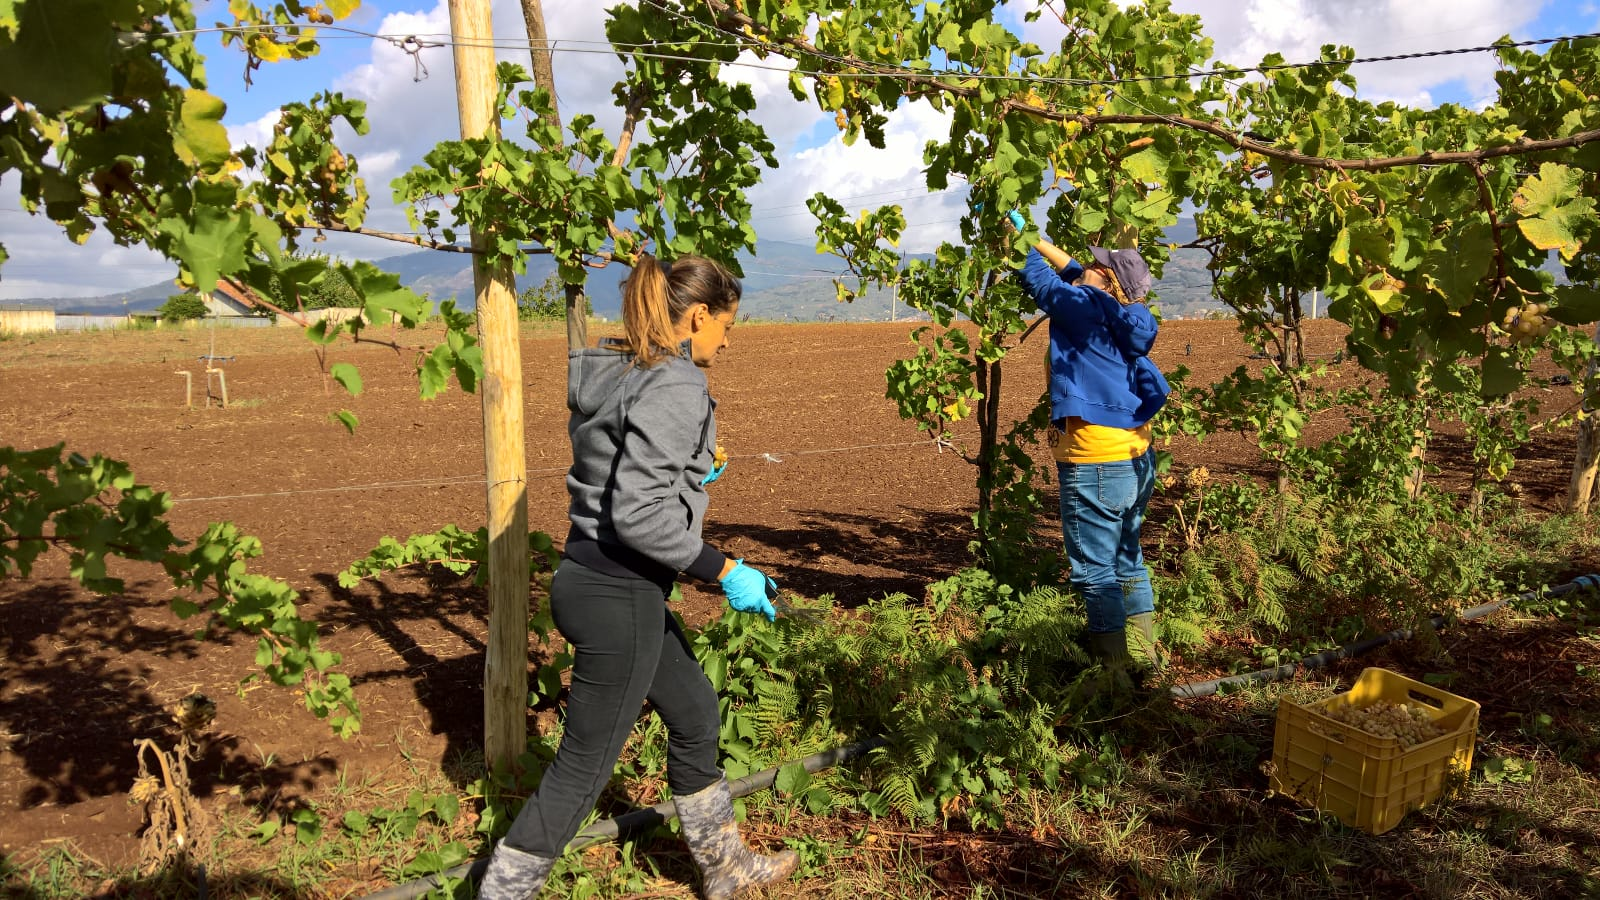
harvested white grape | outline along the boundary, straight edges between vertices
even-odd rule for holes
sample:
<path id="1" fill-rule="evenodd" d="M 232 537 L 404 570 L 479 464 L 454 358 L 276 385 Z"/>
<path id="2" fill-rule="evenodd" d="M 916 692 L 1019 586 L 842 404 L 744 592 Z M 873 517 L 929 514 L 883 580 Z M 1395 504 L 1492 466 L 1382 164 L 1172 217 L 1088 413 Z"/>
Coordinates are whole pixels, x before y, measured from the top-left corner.
<path id="1" fill-rule="evenodd" d="M 1410 747 L 1442 736 L 1446 731 L 1433 722 L 1427 710 L 1419 705 L 1408 703 L 1399 704 L 1380 700 L 1365 706 L 1338 705 L 1326 711 L 1327 715 L 1336 721 L 1356 728 L 1371 735 L 1399 740 L 1403 746 Z"/>

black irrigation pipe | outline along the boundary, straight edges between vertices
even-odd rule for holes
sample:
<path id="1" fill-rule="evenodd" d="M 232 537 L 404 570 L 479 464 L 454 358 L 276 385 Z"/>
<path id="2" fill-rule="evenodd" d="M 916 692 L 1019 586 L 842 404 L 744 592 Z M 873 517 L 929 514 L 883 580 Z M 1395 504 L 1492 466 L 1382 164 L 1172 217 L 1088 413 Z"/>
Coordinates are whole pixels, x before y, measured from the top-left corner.
<path id="1" fill-rule="evenodd" d="M 1302 658 L 1295 663 L 1228 677 L 1173 686 L 1170 693 L 1177 699 L 1208 696 L 1229 688 L 1268 683 L 1289 678 L 1302 671 L 1323 667 L 1339 660 L 1359 656 L 1392 642 L 1413 637 L 1412 629 L 1401 629 Z M 583 830 L 566 846 L 568 852 L 646 831 L 676 818 L 675 802 L 670 799 L 650 807 L 633 810 L 613 819 L 597 821 Z M 1580 576 L 1567 584 L 1528 591 L 1513 597 L 1483 604 L 1452 616 L 1436 615 L 1430 620 L 1432 628 L 1442 628 L 1453 622 L 1478 619 L 1519 601 L 1556 598 L 1584 589 L 1600 590 L 1600 574 Z M 364 900 L 412 900 L 438 887 L 448 878 L 480 879 L 490 860 L 484 857 L 413 882 L 397 885 L 367 896 Z M 810 755 L 798 761 L 809 774 L 849 761 L 888 744 L 888 738 L 880 736 Z M 736 799 L 772 786 L 781 770 L 795 763 L 787 763 L 730 781 L 730 792 Z"/>

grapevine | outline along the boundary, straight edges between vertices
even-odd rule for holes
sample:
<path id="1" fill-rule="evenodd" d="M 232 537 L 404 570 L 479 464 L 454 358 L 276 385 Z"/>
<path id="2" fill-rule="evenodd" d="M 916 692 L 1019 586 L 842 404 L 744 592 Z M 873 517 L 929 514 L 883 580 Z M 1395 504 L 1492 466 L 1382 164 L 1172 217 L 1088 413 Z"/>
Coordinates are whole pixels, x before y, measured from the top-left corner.
<path id="1" fill-rule="evenodd" d="M 1111 0 L 1081 0 L 1061 14 L 1068 36 L 1054 49 L 1023 40 L 999 3 L 653 1 L 613 8 L 606 29 L 626 68 L 614 96 L 624 112 L 621 134 L 605 135 L 589 111 L 555 122 L 550 96 L 513 63 L 500 69 L 502 121 L 528 123 L 513 137 L 443 142 L 390 186 L 416 233 L 384 237 L 451 250 L 458 233 L 496 233 L 491 262 L 524 266 L 529 253 L 552 254 L 566 283 L 648 246 L 669 256 L 692 250 L 727 261 L 757 241 L 746 191 L 777 163 L 773 144 L 756 121 L 756 92 L 721 70 L 743 52 L 792 58 L 791 93 L 830 114 L 846 138 L 882 147 L 891 115 L 921 102 L 949 120 L 949 134 L 926 145 L 921 162 L 929 190 L 971 185 L 961 240 L 904 269 L 891 247 L 909 226 L 897 205 L 855 214 L 824 195 L 812 199 L 821 248 L 843 256 L 858 285 L 838 287 L 841 300 L 892 282 L 938 326 L 889 375 L 888 394 L 905 414 L 940 438 L 960 419 L 978 420 L 979 536 L 1024 541 L 1042 500 L 1025 441 L 1042 429 L 1037 410 L 1007 431 L 998 419 L 1004 360 L 1019 347 L 1033 311 L 1005 275 L 1042 231 L 1064 247 L 1140 242 L 1158 275 L 1171 250 L 1154 239 L 1187 208 L 1203 208 L 1201 239 L 1214 256 L 1218 290 L 1259 329 L 1293 331 L 1304 292 L 1325 290 L 1331 314 L 1349 326 L 1353 357 L 1404 387 L 1427 382 L 1462 395 L 1509 396 L 1521 383 L 1533 347 L 1562 338 L 1549 322 L 1580 326 L 1600 319 L 1598 229 L 1600 48 L 1594 41 L 1561 41 L 1542 53 L 1500 50 L 1499 96 L 1479 109 L 1414 109 L 1359 100 L 1346 48 L 1329 48 L 1315 70 L 1280 69 L 1241 83 L 1228 79 L 1197 19 L 1160 0 L 1126 7 Z M 298 294 L 323 272 L 294 254 L 305 232 L 364 232 L 369 195 L 359 158 L 335 144 L 335 127 L 365 132 L 365 106 L 332 93 L 288 105 L 264 146 L 234 149 L 191 32 L 198 26 L 188 0 L 23 0 L 0 4 L 0 94 L 8 98 L 0 178 L 16 170 L 24 210 L 49 217 L 75 242 L 95 231 L 166 254 L 200 290 L 229 278 L 266 293 Z M 298 619 L 290 589 L 233 573 L 260 545 L 221 526 L 201 539 L 226 566 L 191 557 L 173 577 L 207 595 L 214 620 L 258 636 L 263 669 L 281 683 L 320 679 L 335 658 L 314 648 L 315 625 Z M 315 54 L 314 28 L 351 15 L 357 0 L 282 1 L 265 10 L 240 0 L 227 7 L 250 65 Z M 1222 384 L 1249 410 L 1229 410 L 1290 463 L 1311 403 L 1297 374 Z M 46 540 L 31 530 L 0 547 L 22 573 L 48 542 L 73 547 L 75 572 L 87 587 L 105 589 L 104 559 L 157 536 L 165 509 L 154 509 L 111 544 L 71 527 Z M 470 391 L 480 370 L 472 317 L 446 306 L 447 340 L 416 360 L 420 394 L 433 395 L 454 378 Z M 339 267 L 372 321 L 422 322 L 431 305 L 368 262 Z M 349 578 L 417 560 L 461 565 L 465 543 L 385 545 Z M 323 715 L 347 708 L 348 684 L 331 675 L 313 701 Z M 1012 208 L 1033 210 L 1040 229 L 1012 233 L 1004 216 Z M 319 345 L 362 328 L 355 320 L 307 333 Z M 1293 334 L 1275 336 L 1283 368 L 1298 362 Z M 347 365 L 330 374 L 353 394 L 362 382 Z M 1556 250 L 1571 282 L 1558 285 L 1545 266 Z M 1480 363 L 1477 384 L 1449 375 L 1466 360 Z M 1121 76 L 1200 72 L 1171 82 Z M 991 542 L 985 557 L 998 564 L 1009 552 Z M 125 34 L 113 47 L 90 35 Z M 637 48 L 678 47 L 669 58 Z M 1516 346 L 1495 341 L 1498 322 Z M 1484 468 L 1503 472 L 1499 450 Z"/>
<path id="2" fill-rule="evenodd" d="M 302 618 L 297 605 L 301 597 L 287 583 L 247 571 L 248 560 L 261 555 L 261 542 L 228 523 L 212 523 L 187 548 L 164 521 L 173 503 L 168 495 L 136 482 L 128 466 L 119 460 L 65 453 L 62 445 L 23 452 L 0 446 L 0 581 L 15 575 L 28 577 L 37 558 L 56 547 L 68 553 L 71 577 L 85 588 L 103 595 L 121 594 L 125 585 L 108 567 L 115 560 L 158 562 L 182 593 L 169 602 L 174 614 L 183 619 L 201 616 L 203 635 L 221 627 L 257 638 L 256 664 L 273 684 L 300 688 L 307 708 L 342 736 L 354 734 L 360 727 L 360 712 L 348 676 L 336 671 L 341 655 L 322 649 L 316 623 Z"/>

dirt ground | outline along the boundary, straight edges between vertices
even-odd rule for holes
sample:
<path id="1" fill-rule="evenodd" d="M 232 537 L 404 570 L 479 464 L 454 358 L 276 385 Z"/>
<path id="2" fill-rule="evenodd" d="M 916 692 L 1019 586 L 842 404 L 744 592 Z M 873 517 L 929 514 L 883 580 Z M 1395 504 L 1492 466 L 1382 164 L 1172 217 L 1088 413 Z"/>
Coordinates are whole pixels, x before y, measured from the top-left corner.
<path id="1" fill-rule="evenodd" d="M 136 770 L 133 741 L 162 733 L 168 705 L 197 689 L 218 701 L 217 740 L 196 772 L 197 792 L 218 804 L 276 804 L 344 776 L 358 778 L 396 771 L 403 755 L 441 765 L 470 755 L 480 736 L 485 603 L 482 592 L 454 579 L 397 573 L 346 592 L 334 576 L 387 535 L 401 537 L 454 523 L 471 530 L 484 520 L 480 398 L 454 390 L 432 401 L 418 400 L 412 368 L 426 335 L 401 335 L 401 347 L 336 345 L 326 360 L 358 363 L 366 391 L 351 399 L 323 375 L 313 351 L 294 329 L 68 335 L 0 341 L 0 443 L 27 449 L 55 444 L 127 460 L 140 480 L 174 495 L 174 532 L 192 537 L 211 521 L 229 520 L 262 540 L 266 555 L 252 568 L 296 586 L 355 683 L 364 718 L 360 736 L 340 742 L 286 690 L 237 684 L 252 667 L 253 641 L 200 644 L 167 609 L 173 588 L 155 568 L 122 567 L 127 593 L 102 599 L 73 587 L 57 554 L 27 579 L 0 582 L 0 850 L 12 854 L 70 840 L 80 853 L 115 867 L 133 862 L 139 818 L 126 796 Z M 771 573 L 784 588 L 853 605 L 890 592 L 912 593 L 967 564 L 975 483 L 969 466 L 901 420 L 884 394 L 884 370 L 910 350 L 906 323 L 850 325 L 740 325 L 710 378 L 731 468 L 713 488 L 707 539 Z M 560 538 L 565 532 L 564 335 L 529 331 L 523 340 L 530 526 Z M 1153 357 L 1164 370 L 1187 364 L 1199 385 L 1251 361 L 1231 322 L 1177 321 L 1167 324 Z M 1548 511 L 1564 493 L 1572 445 L 1570 431 L 1539 436 L 1513 474 L 1531 505 Z M 1249 471 L 1256 451 L 1239 438 L 1173 446 L 1181 465 Z M 1021 413 L 1043 390 L 1043 336 L 1035 336 L 1006 373 L 1007 403 Z M 231 407 L 185 408 L 181 369 L 194 373 L 200 403 L 205 355 L 223 356 Z M 721 594 L 687 585 L 685 617 L 699 622 L 721 607 Z M 1308 354 L 1331 355 L 1343 346 L 1339 325 L 1311 322 Z M 347 407 L 362 423 L 352 437 L 329 414 Z"/>

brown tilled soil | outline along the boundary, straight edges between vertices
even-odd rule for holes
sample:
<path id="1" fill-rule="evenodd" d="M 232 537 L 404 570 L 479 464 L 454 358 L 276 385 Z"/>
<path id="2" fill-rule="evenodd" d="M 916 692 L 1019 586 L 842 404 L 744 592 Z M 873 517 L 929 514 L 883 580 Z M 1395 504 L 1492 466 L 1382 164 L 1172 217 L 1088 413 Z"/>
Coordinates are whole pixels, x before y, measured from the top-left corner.
<path id="1" fill-rule="evenodd" d="M 402 572 L 344 591 L 334 576 L 387 535 L 402 537 L 454 523 L 471 530 L 484 520 L 480 399 L 456 390 L 432 401 L 418 400 L 412 365 L 427 336 L 400 335 L 401 347 L 336 345 L 326 360 L 358 363 L 366 391 L 352 400 L 322 374 L 317 358 L 295 330 L 225 330 L 64 336 L 0 341 L 0 444 L 29 449 L 53 444 L 127 460 L 139 478 L 177 498 L 170 520 L 179 536 L 197 534 L 209 521 L 230 520 L 265 544 L 254 570 L 290 581 L 354 679 L 365 722 L 358 738 L 340 742 L 286 690 L 238 683 L 252 668 L 254 640 L 198 643 L 166 607 L 174 591 L 157 569 L 125 566 L 126 594 L 99 598 L 71 585 L 61 556 L 47 558 L 29 578 L 0 581 L 0 852 L 10 855 L 65 841 L 107 866 L 132 863 L 139 817 L 126 796 L 136 770 L 134 740 L 163 733 L 167 705 L 197 689 L 218 701 L 217 739 L 194 771 L 197 792 L 215 805 L 280 806 L 329 784 L 338 772 L 357 780 L 401 771 L 402 755 L 441 765 L 470 754 L 481 733 L 485 600 L 483 592 L 454 577 Z M 713 488 L 708 539 L 771 573 L 784 588 L 853 606 L 893 591 L 913 594 L 967 564 L 975 478 L 958 453 L 942 450 L 898 416 L 884 394 L 884 371 L 910 349 L 906 324 L 782 326 L 742 323 L 710 376 L 731 468 Z M 565 532 L 564 336 L 530 331 L 523 339 L 530 525 L 560 538 Z M 1168 323 L 1154 358 L 1165 370 L 1186 364 L 1200 385 L 1252 360 L 1230 321 Z M 1532 506 L 1549 510 L 1565 491 L 1571 434 L 1540 434 L 1514 475 Z M 1236 436 L 1173 446 L 1180 465 L 1259 473 L 1254 447 Z M 1041 395 L 1043 338 L 1035 335 L 1006 373 L 1006 401 L 1019 413 Z M 195 373 L 197 403 L 204 397 L 202 360 L 212 349 L 224 362 L 231 408 L 184 408 L 182 369 Z M 686 584 L 683 603 L 687 619 L 702 622 L 722 604 L 720 594 Z M 1311 322 L 1309 353 L 1331 355 L 1343 345 L 1339 325 Z M 346 407 L 361 419 L 353 437 L 329 416 Z M 976 442 L 966 421 L 959 440 Z"/>

